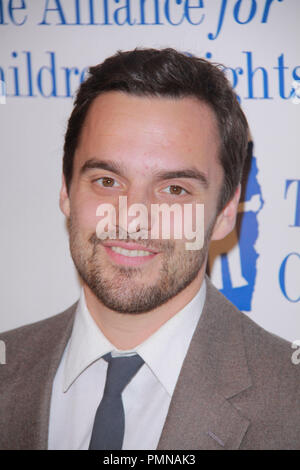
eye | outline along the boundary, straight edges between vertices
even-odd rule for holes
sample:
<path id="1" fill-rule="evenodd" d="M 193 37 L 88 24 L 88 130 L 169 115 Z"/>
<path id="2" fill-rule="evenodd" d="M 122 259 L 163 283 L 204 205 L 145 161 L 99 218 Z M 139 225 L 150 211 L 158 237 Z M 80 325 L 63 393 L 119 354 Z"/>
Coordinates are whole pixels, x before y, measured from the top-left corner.
<path id="1" fill-rule="evenodd" d="M 116 182 L 114 178 L 108 177 L 101 177 L 94 181 L 98 184 L 103 187 L 109 187 L 120 186 L 119 183 Z"/>
<path id="2" fill-rule="evenodd" d="M 172 195 L 179 195 L 177 196 L 184 194 L 188 194 L 188 192 L 180 186 L 176 185 L 170 185 L 163 191 L 166 192 L 167 192 Z"/>

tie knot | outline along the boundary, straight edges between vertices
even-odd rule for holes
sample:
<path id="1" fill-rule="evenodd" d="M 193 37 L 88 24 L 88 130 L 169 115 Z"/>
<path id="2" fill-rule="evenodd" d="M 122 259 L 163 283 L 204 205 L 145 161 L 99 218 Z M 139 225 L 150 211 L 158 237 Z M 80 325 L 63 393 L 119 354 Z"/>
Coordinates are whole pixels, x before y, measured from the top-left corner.
<path id="1" fill-rule="evenodd" d="M 144 362 L 142 358 L 137 354 L 132 356 L 122 356 L 112 357 L 110 352 L 103 357 L 108 363 L 107 375 L 105 389 L 104 393 L 108 393 L 112 395 L 121 394 L 124 389 L 138 371 Z"/>

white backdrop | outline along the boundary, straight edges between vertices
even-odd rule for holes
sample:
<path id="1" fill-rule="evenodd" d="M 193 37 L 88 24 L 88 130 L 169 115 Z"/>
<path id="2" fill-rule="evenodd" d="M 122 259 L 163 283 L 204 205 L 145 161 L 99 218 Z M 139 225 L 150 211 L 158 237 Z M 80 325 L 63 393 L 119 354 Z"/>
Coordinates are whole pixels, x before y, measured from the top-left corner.
<path id="1" fill-rule="evenodd" d="M 115 52 L 140 47 L 173 47 L 226 65 L 228 76 L 234 85 L 250 124 L 254 145 L 255 164 L 250 191 L 243 207 L 246 212 L 241 238 L 231 253 L 213 260 L 212 277 L 217 286 L 256 322 L 265 328 L 291 341 L 300 339 L 300 161 L 299 148 L 300 100 L 300 2 L 296 0 L 35 0 L 0 0 L 0 79 L 6 84 L 6 96 L 0 96 L 1 168 L 1 226 L 0 239 L 1 261 L 1 307 L 0 332 L 50 316 L 63 310 L 78 298 L 79 285 L 70 255 L 64 219 L 58 208 L 63 140 L 67 119 L 72 107 L 72 97 L 87 66 L 94 65 Z M 223 252 L 232 240 L 214 249 Z"/>

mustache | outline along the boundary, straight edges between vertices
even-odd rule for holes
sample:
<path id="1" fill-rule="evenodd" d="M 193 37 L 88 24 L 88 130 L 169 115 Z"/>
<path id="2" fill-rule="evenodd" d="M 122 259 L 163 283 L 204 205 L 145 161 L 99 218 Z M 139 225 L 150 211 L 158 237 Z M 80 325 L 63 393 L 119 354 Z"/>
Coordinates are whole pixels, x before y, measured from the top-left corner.
<path id="1" fill-rule="evenodd" d="M 89 239 L 89 243 L 95 247 L 107 240 L 121 241 L 124 243 L 130 243 L 137 241 L 139 245 L 141 245 L 146 249 L 144 250 L 151 249 L 158 251 L 165 251 L 170 252 L 174 250 L 175 245 L 174 241 L 170 240 L 148 240 L 144 238 L 139 238 L 135 237 L 133 238 L 131 234 L 122 230 L 118 230 L 115 232 L 106 232 L 106 238 L 104 239 L 99 238 L 96 233 L 92 234 Z M 121 238 L 120 233 L 123 233 Z"/>

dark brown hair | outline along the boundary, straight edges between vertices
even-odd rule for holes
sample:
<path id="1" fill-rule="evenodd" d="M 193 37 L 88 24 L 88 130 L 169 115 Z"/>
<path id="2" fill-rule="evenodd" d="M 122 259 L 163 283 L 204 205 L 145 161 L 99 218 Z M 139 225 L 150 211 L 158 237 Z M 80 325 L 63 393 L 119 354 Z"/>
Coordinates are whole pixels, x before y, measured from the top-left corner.
<path id="1" fill-rule="evenodd" d="M 218 210 L 221 210 L 232 197 L 241 179 L 244 162 L 247 155 L 248 133 L 248 126 L 246 118 L 240 106 L 235 93 L 225 75 L 220 64 L 213 64 L 204 59 L 186 55 L 170 48 L 160 50 L 152 49 L 137 49 L 125 52 L 119 52 L 108 58 L 102 64 L 89 68 L 89 74 L 78 90 L 73 111 L 69 119 L 65 137 L 63 163 L 63 170 L 68 191 L 71 184 L 74 154 L 78 144 L 81 131 L 86 115 L 93 100 L 103 92 L 112 91 L 119 91 L 138 96 L 148 96 L 178 98 L 192 96 L 209 105 L 214 112 L 217 119 L 220 137 L 220 153 L 219 157 L 224 171 L 224 182 L 219 198 Z"/>

